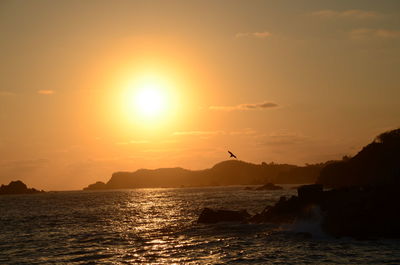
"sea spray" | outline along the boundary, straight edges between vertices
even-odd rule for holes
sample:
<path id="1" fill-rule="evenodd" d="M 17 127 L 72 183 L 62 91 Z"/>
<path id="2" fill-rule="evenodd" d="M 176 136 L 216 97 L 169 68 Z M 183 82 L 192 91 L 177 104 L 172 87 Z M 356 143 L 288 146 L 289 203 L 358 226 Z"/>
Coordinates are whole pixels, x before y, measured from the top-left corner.
<path id="1" fill-rule="evenodd" d="M 297 218 L 293 224 L 289 227 L 289 230 L 294 232 L 297 233 L 306 233 L 312 235 L 313 238 L 324 238 L 329 237 L 324 232 L 322 229 L 321 225 L 323 220 L 323 216 L 320 207 L 317 205 L 313 205 L 307 210 L 307 214 L 301 217 L 302 218 Z"/>

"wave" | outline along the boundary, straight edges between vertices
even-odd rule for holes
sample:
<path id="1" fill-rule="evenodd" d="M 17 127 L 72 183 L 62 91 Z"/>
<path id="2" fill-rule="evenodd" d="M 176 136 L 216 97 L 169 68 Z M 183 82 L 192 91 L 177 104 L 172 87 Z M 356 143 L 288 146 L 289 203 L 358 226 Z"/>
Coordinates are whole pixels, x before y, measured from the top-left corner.
<path id="1" fill-rule="evenodd" d="M 319 206 L 314 205 L 309 208 L 306 216 L 302 218 L 296 219 L 294 223 L 293 224 L 289 226 L 288 230 L 292 232 L 310 235 L 314 238 L 327 238 L 331 237 L 329 236 L 323 231 L 322 226 L 323 217 L 322 212 Z"/>

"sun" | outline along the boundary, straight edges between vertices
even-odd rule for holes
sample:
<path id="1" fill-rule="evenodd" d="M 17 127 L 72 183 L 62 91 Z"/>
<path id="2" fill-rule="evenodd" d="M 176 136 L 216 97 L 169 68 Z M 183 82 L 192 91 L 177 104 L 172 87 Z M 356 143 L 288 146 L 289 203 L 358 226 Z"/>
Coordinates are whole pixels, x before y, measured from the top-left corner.
<path id="1" fill-rule="evenodd" d="M 135 108 L 138 115 L 144 118 L 149 118 L 147 119 L 155 118 L 161 115 L 165 111 L 167 100 L 163 90 L 159 88 L 153 84 L 148 84 L 143 87 L 138 89 L 134 96 L 134 102 Z"/>
<path id="2" fill-rule="evenodd" d="M 172 88 L 171 90 L 171 85 L 159 76 L 143 76 L 136 78 L 126 86 L 122 95 L 123 105 L 123 112 L 127 119 L 138 125 L 140 124 L 153 127 L 157 125 L 165 124 L 169 119 L 173 112 L 174 106 L 173 102 L 174 100 L 174 93 Z"/>

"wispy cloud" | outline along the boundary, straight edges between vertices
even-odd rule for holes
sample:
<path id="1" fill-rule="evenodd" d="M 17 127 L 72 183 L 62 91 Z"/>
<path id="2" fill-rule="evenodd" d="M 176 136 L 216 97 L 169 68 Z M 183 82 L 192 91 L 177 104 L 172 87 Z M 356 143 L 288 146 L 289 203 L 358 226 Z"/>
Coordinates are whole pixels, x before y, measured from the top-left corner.
<path id="1" fill-rule="evenodd" d="M 6 176 L 8 177 L 11 176 L 15 178 L 19 178 L 23 176 L 25 177 L 31 175 L 36 171 L 47 167 L 50 162 L 50 160 L 46 159 L 30 159 L 26 160 L 0 160 L 0 178 Z"/>
<path id="2" fill-rule="evenodd" d="M 330 19 L 333 18 L 342 18 L 363 19 L 373 19 L 378 18 L 383 16 L 379 13 L 374 11 L 370 11 L 357 9 L 346 10 L 342 11 L 338 11 L 327 9 L 326 10 L 322 10 L 316 11 L 311 13 L 312 15 L 317 17 Z"/>
<path id="3" fill-rule="evenodd" d="M 236 131 L 232 131 L 228 134 L 233 135 L 244 135 L 246 136 L 259 134 L 258 133 L 256 130 L 249 128 L 247 128 L 242 130 Z"/>
<path id="4" fill-rule="evenodd" d="M 301 134 L 293 132 L 279 131 L 281 132 L 275 132 L 268 135 L 267 135 L 265 139 L 261 144 L 266 145 L 289 145 L 305 143 L 309 138 Z"/>
<path id="5" fill-rule="evenodd" d="M 37 93 L 43 95 L 51 95 L 55 93 L 55 91 L 53 90 L 38 90 Z"/>
<path id="6" fill-rule="evenodd" d="M 15 93 L 8 91 L 0 91 L 0 96 L 10 96 L 17 95 Z"/>
<path id="7" fill-rule="evenodd" d="M 228 111 L 243 110 L 259 110 L 277 107 L 279 106 L 275 103 L 271 102 L 263 102 L 261 103 L 247 103 L 241 104 L 234 106 L 210 106 L 209 109 L 214 110 Z"/>
<path id="8" fill-rule="evenodd" d="M 138 144 L 144 144 L 151 143 L 147 140 L 130 140 L 132 141 L 121 142 L 117 142 L 116 145 L 123 145 Z"/>
<path id="9" fill-rule="evenodd" d="M 235 35 L 236 38 L 253 38 L 264 39 L 272 36 L 273 35 L 269 32 L 267 31 L 264 31 L 260 32 L 240 32 Z"/>
<path id="10" fill-rule="evenodd" d="M 242 135 L 246 136 L 253 135 L 257 134 L 258 132 L 253 129 L 249 128 L 244 128 L 246 129 L 235 131 L 226 131 L 222 130 L 208 131 L 178 131 L 173 133 L 173 136 L 216 136 L 220 135 L 227 136 L 232 135 L 230 136 L 237 135 Z"/>
<path id="11" fill-rule="evenodd" d="M 6 166 L 6 167 L 25 168 L 31 168 L 44 165 L 48 163 L 49 161 L 48 159 L 40 158 L 41 159 L 37 159 L 17 160 L 4 160 L 0 161 L 0 165 L 1 167 Z"/>
<path id="12" fill-rule="evenodd" d="M 225 134 L 225 132 L 223 131 L 178 131 L 173 133 L 174 136 L 184 136 L 186 135 L 193 136 L 212 135 Z"/>
<path id="13" fill-rule="evenodd" d="M 398 30 L 379 29 L 359 28 L 361 29 L 356 29 L 351 31 L 349 34 L 350 34 L 350 38 L 359 40 L 362 39 L 376 38 L 387 39 L 393 39 L 400 38 L 400 31 Z"/>

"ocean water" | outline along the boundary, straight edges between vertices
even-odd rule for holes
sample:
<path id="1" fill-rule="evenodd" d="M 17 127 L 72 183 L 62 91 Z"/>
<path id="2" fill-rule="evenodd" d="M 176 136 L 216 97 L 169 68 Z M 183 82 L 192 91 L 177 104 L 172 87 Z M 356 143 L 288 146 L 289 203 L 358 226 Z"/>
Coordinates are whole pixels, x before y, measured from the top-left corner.
<path id="1" fill-rule="evenodd" d="M 299 223 L 292 226 L 286 226 L 225 223 L 211 225 L 197 224 L 196 220 L 203 207 L 234 209 L 246 209 L 252 214 L 262 211 L 265 206 L 274 204 L 282 195 L 291 196 L 297 192 L 289 188 L 281 191 L 258 191 L 244 190 L 243 186 L 222 187 L 167 189 L 146 189 L 103 191 L 52 192 L 44 194 L 0 196 L 0 264 L 400 264 L 400 240 L 383 240 L 359 241 L 348 238 L 335 239 L 326 235 L 320 230 L 318 223 Z M 314 234 L 313 238 L 307 238 L 297 233 L 304 231 Z"/>

